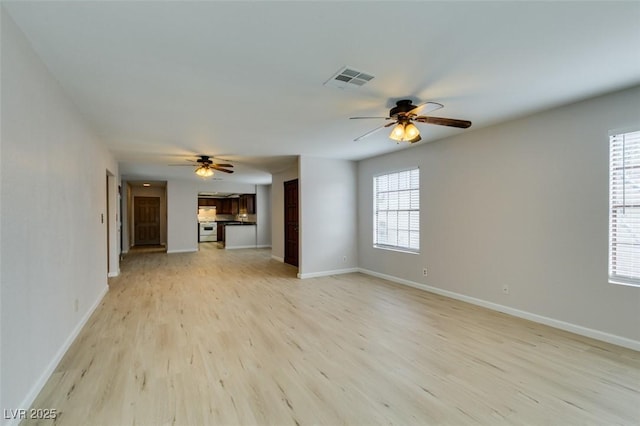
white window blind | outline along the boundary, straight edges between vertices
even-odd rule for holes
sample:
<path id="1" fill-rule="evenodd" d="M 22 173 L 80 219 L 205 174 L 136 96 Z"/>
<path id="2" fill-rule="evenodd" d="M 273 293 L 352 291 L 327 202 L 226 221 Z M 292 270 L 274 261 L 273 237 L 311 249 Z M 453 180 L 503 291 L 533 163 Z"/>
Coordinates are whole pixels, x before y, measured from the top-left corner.
<path id="1" fill-rule="evenodd" d="M 374 247 L 387 248 L 418 252 L 419 248 L 419 230 L 420 226 L 419 213 L 419 168 L 386 174 L 374 177 Z"/>
<path id="2" fill-rule="evenodd" d="M 610 204 L 609 217 L 609 281 L 614 283 L 640 286 L 640 131 L 610 135 L 610 166 L 609 199 Z"/>

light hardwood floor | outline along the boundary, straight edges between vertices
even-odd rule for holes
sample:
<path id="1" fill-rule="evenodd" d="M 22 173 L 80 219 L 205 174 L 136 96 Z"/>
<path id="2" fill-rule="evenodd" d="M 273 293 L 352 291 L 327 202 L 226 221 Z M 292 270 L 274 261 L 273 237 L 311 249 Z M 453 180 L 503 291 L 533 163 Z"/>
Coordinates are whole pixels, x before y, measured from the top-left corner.
<path id="1" fill-rule="evenodd" d="M 408 425 L 581 425 L 640 424 L 640 353 L 565 332 L 429 293 L 359 274 L 300 280 L 296 278 L 296 269 L 271 259 L 269 250 L 220 251 L 215 244 L 202 244 L 199 253 L 175 254 L 152 253 L 128 255 L 123 262 L 121 276 L 110 280 L 110 290 L 34 403 L 35 408 L 55 408 L 60 413 L 56 425 L 367 425 L 385 424 Z"/>

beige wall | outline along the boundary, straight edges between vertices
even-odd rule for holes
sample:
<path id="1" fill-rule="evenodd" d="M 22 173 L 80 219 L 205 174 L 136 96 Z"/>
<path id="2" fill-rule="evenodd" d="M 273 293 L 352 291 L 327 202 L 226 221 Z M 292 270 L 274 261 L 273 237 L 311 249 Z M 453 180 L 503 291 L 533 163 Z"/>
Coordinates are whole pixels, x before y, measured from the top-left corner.
<path id="1" fill-rule="evenodd" d="M 522 314 L 595 337 L 640 348 L 640 289 L 607 283 L 608 233 L 608 131 L 640 125 L 640 87 L 565 106 L 487 128 L 460 132 L 456 136 L 359 162 L 359 266 L 366 270 L 452 293 L 511 313 Z M 420 166 L 421 246 L 419 255 L 375 249 L 372 245 L 372 179 L 373 175 L 414 166 Z M 509 285 L 510 294 L 503 294 L 502 285 Z M 421 276 L 423 267 L 428 267 L 428 277 Z"/>
<path id="2" fill-rule="evenodd" d="M 300 248 L 299 277 L 304 278 L 353 271 L 357 266 L 357 163 L 350 161 L 301 156 L 300 161 L 300 198 L 299 202 L 300 224 Z"/>
<path id="3" fill-rule="evenodd" d="M 0 243 L 0 301 L 1 345 L 0 407 L 4 409 L 27 409 L 107 290 L 107 217 L 110 231 L 117 231 L 117 201 L 112 193 L 110 209 L 107 213 L 107 173 L 118 177 L 118 165 L 49 72 L 8 14 L 0 6 L 1 24 L 1 142 Z M 118 244 L 109 244 L 109 259 L 118 259 Z M 111 189 L 115 189 L 115 181 L 111 180 Z"/>

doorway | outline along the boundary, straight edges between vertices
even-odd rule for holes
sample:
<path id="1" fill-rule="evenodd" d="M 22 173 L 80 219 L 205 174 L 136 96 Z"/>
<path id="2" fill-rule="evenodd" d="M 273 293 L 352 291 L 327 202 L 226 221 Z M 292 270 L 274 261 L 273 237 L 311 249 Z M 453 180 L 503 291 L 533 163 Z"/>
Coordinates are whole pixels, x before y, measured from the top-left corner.
<path id="1" fill-rule="evenodd" d="M 117 195 L 117 178 L 108 169 L 106 172 L 106 190 L 105 211 L 102 215 L 101 220 L 105 226 L 106 246 L 106 273 L 108 277 L 116 277 L 119 273 L 119 248 L 117 243 L 119 230 L 117 225 L 119 219 L 117 211 L 118 200 Z"/>
<path id="2" fill-rule="evenodd" d="M 297 267 L 299 263 L 299 244 L 298 240 L 299 236 L 298 209 L 298 179 L 284 182 L 284 218 L 285 222 L 284 227 L 285 232 L 284 239 L 285 251 L 284 262 Z"/>
<path id="3" fill-rule="evenodd" d="M 134 196 L 134 246 L 160 245 L 160 197 L 150 197 Z"/>
<path id="4" fill-rule="evenodd" d="M 109 275 L 110 269 L 110 252 L 111 248 L 110 239 L 110 184 L 109 174 L 107 170 L 106 179 L 106 192 L 105 190 L 106 198 L 106 231 L 107 253 L 107 276 Z M 104 215 L 103 218 L 104 221 Z"/>

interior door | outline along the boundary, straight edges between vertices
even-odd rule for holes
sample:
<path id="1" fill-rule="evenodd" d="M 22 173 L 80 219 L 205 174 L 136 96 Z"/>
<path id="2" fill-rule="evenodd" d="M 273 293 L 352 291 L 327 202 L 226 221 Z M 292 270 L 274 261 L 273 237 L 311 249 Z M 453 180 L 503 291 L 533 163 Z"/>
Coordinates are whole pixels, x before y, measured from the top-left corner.
<path id="1" fill-rule="evenodd" d="M 285 237 L 285 251 L 284 262 L 297 267 L 299 262 L 298 252 L 299 248 L 298 233 L 298 179 L 290 181 L 284 182 L 284 203 Z"/>
<path id="2" fill-rule="evenodd" d="M 136 196 L 134 199 L 134 245 L 138 246 L 149 245 L 160 245 L 160 197 L 144 197 Z"/>

